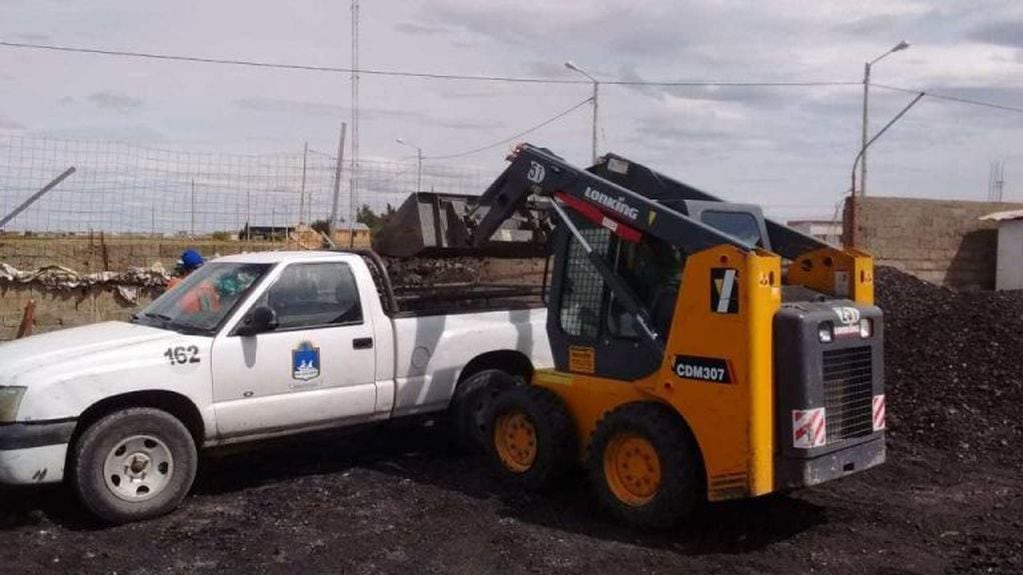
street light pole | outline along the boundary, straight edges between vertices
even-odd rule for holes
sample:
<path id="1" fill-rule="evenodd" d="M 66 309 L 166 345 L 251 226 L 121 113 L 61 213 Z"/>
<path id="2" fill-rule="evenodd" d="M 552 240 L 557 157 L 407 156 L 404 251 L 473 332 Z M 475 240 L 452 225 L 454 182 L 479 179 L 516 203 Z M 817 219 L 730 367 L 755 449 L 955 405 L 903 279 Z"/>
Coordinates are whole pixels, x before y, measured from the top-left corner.
<path id="1" fill-rule="evenodd" d="M 592 157 L 593 163 L 597 163 L 599 158 L 598 153 L 598 124 L 599 102 L 599 81 L 571 61 L 566 61 L 564 65 L 569 69 L 579 73 L 593 82 L 593 90 L 592 101 L 593 107 L 592 130 Z"/>
<path id="2" fill-rule="evenodd" d="M 866 196 L 867 160 L 866 149 L 868 145 L 868 106 L 871 66 L 892 53 L 907 49 L 910 45 L 906 41 L 902 41 L 878 57 L 871 61 L 866 62 L 864 66 L 863 95 L 862 129 L 861 147 L 859 155 L 861 160 L 860 167 L 861 174 L 860 181 L 860 195 Z"/>
<path id="3" fill-rule="evenodd" d="M 422 191 L 422 166 L 423 156 L 421 147 L 407 141 L 400 137 L 396 138 L 397 143 L 415 148 L 417 151 L 417 160 L 418 164 L 417 173 L 417 181 L 416 192 Z"/>

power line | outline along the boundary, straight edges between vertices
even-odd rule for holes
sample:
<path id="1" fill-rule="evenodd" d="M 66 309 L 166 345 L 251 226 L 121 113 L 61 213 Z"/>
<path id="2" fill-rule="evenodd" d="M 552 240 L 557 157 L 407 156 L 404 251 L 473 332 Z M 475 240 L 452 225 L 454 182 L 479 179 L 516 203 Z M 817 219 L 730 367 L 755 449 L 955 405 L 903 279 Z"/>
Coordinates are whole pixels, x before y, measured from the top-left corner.
<path id="1" fill-rule="evenodd" d="M 132 51 L 113 50 L 20 42 L 0 41 L 0 46 L 15 48 L 110 56 L 117 56 L 156 60 L 240 66 L 262 68 L 350 74 L 353 68 L 289 63 L 280 63 L 251 60 L 188 56 Z M 860 85 L 859 81 L 652 81 L 609 80 L 598 82 L 605 85 L 658 87 L 801 87 Z M 446 80 L 485 81 L 540 84 L 590 85 L 591 81 L 585 80 L 490 75 L 476 75 L 414 72 L 359 68 L 358 73 L 379 76 L 401 77 Z"/>
<path id="2" fill-rule="evenodd" d="M 424 156 L 423 159 L 436 160 L 442 160 L 458 158 L 474 154 L 507 144 L 530 133 L 540 129 L 558 120 L 583 106 L 592 102 L 592 96 L 555 115 L 534 126 L 491 144 L 459 153 L 436 156 Z"/>
<path id="3" fill-rule="evenodd" d="M 931 98 L 978 106 L 1019 113 L 1023 113 L 1023 108 L 978 100 L 948 95 L 926 91 L 925 96 Z M 883 89 L 905 93 L 917 94 L 922 92 L 920 90 L 916 90 L 887 85 L 870 83 L 870 85 Z"/>

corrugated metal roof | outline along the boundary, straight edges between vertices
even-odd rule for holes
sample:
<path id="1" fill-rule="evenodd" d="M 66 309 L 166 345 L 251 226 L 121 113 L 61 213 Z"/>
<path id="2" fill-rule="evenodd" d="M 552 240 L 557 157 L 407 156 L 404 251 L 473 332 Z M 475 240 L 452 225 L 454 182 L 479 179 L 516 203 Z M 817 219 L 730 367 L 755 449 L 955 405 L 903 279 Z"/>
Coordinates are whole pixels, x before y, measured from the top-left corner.
<path id="1" fill-rule="evenodd" d="M 1008 211 L 1003 211 L 991 213 L 978 218 L 981 220 L 990 220 L 999 221 L 1018 220 L 1023 219 L 1023 210 L 1012 210 Z"/>

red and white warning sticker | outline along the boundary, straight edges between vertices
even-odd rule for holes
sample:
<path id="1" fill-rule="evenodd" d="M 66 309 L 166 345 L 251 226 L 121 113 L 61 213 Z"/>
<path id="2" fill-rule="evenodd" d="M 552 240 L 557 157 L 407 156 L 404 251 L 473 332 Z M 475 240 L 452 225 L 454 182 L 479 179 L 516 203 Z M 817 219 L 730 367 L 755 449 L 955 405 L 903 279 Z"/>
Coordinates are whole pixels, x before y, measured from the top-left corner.
<path id="1" fill-rule="evenodd" d="M 795 448 L 812 448 L 826 445 L 826 418 L 825 407 L 812 409 L 792 411 L 793 431 L 793 444 Z"/>
<path id="2" fill-rule="evenodd" d="M 886 428 L 885 415 L 885 395 L 883 394 L 873 396 L 872 411 L 873 431 L 877 432 Z"/>

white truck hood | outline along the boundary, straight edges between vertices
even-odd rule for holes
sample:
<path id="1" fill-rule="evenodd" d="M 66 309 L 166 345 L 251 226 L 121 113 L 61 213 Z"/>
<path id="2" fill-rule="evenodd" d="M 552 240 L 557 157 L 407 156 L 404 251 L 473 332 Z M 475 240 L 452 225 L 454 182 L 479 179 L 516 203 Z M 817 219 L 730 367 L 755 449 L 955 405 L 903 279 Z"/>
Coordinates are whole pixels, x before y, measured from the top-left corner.
<path id="1" fill-rule="evenodd" d="M 29 382 L 22 381 L 30 372 L 42 369 L 52 369 L 57 366 L 74 364 L 86 357 L 97 359 L 111 351 L 123 351 L 139 344 L 178 339 L 181 335 L 174 332 L 141 325 L 122 322 L 105 322 L 86 326 L 60 330 L 0 344 L 0 385 L 24 385 Z"/>
<path id="2" fill-rule="evenodd" d="M 151 390 L 166 390 L 188 397 L 198 405 L 209 405 L 210 384 L 209 353 L 214 338 L 177 333 L 173 331 L 122 322 L 108 322 L 48 333 L 0 345 L 0 386 L 22 386 L 27 388 L 16 417 L 16 421 L 40 421 L 73 418 L 98 401 L 123 394 Z M 195 360 L 175 361 L 175 351 Z"/>

